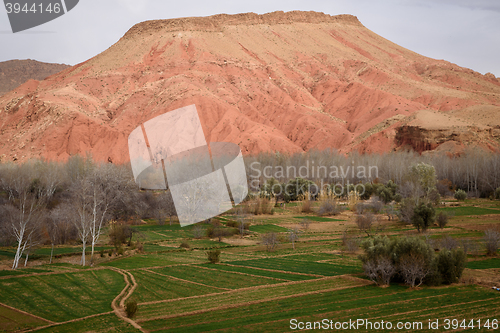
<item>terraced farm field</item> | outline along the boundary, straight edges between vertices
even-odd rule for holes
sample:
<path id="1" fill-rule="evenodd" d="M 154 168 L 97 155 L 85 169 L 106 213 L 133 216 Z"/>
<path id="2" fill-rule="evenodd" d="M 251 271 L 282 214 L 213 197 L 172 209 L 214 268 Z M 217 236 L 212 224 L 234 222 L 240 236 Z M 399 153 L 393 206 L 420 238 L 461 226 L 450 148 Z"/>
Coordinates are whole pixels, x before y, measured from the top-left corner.
<path id="1" fill-rule="evenodd" d="M 445 328 L 445 319 L 487 320 L 500 319 L 500 293 L 480 281 L 483 276 L 492 284 L 500 266 L 498 257 L 487 258 L 482 254 L 469 256 L 467 267 L 468 280 L 450 286 L 409 288 L 397 282 L 385 288 L 377 287 L 364 276 L 358 249 L 347 251 L 342 240 L 345 229 L 359 242 L 367 236 L 357 232 L 352 214 L 347 211 L 337 218 L 298 216 L 298 205 L 291 205 L 277 214 L 262 217 L 244 237 L 237 235 L 221 239 L 193 238 L 191 227 L 184 229 L 177 224 L 159 226 L 150 221 L 144 225 L 132 227 L 138 230 L 134 237 L 143 244 L 143 252 L 128 248 L 123 255 L 97 255 L 95 266 L 83 268 L 77 264 L 79 256 L 71 257 L 72 248 L 60 248 L 58 254 L 70 253 L 50 265 L 46 261 L 49 248 L 36 249 L 43 263 L 16 270 L 0 269 L 0 332 L 14 332 L 28 330 L 43 332 L 200 332 L 214 331 L 235 332 L 284 332 L 297 330 L 304 325 L 330 325 L 360 319 L 374 323 L 383 320 L 397 326 L 399 322 L 416 327 L 396 331 L 451 331 Z M 464 217 L 492 223 L 490 209 L 486 202 L 478 207 L 467 207 L 461 211 L 478 215 L 455 215 L 445 229 L 432 227 L 426 236 L 438 243 L 446 234 L 480 244 L 482 234 L 480 230 L 464 228 Z M 303 217 L 311 219 L 310 228 L 302 230 L 294 250 L 286 237 L 289 229 L 299 224 Z M 412 228 L 397 222 L 385 222 L 382 233 L 391 237 L 412 232 Z M 259 237 L 266 232 L 277 232 L 279 243 L 275 251 L 267 252 Z M 126 318 L 123 308 L 127 301 L 137 301 L 138 312 L 132 319 Z M 207 250 L 215 248 L 221 249 L 220 264 L 207 263 Z M 4 248 L 0 252 L 8 264 L 12 259 L 12 248 Z M 428 320 L 439 320 L 438 330 L 429 329 Z M 377 331 L 361 325 L 355 332 Z M 235 218 L 229 215 L 220 219 L 223 224 Z M 107 251 L 111 246 L 103 243 L 99 247 Z M 188 243 L 185 247 L 179 248 L 180 243 Z"/>

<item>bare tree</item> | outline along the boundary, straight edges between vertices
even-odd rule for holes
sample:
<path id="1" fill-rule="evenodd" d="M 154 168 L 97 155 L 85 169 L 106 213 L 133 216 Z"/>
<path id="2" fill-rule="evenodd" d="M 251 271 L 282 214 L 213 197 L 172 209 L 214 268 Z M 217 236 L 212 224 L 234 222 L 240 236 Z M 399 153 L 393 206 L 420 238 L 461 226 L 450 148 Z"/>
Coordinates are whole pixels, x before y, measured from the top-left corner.
<path id="1" fill-rule="evenodd" d="M 262 244 L 266 245 L 267 251 L 270 252 L 274 250 L 279 243 L 278 236 L 275 232 L 268 232 L 270 233 L 263 234 L 261 237 Z"/>
<path id="2" fill-rule="evenodd" d="M 493 229 L 487 229 L 484 234 L 484 238 L 486 249 L 487 255 L 495 255 L 497 252 L 499 247 L 500 241 L 500 232 L 497 231 Z"/>
<path id="3" fill-rule="evenodd" d="M 10 203 L 6 208 L 6 217 L 9 221 L 11 231 L 15 238 L 17 243 L 17 247 L 12 269 L 16 269 L 23 252 L 31 247 L 39 236 L 40 222 L 40 218 L 47 203 L 52 197 L 56 189 L 56 180 L 47 173 L 42 175 L 38 172 L 36 163 L 27 163 L 20 166 L 10 165 L 4 166 L 1 179 L 0 180 L 3 190 L 7 192 Z"/>
<path id="4" fill-rule="evenodd" d="M 396 269 L 393 263 L 389 258 L 384 256 L 377 259 L 368 260 L 363 264 L 363 268 L 367 276 L 374 282 L 381 286 L 385 285 L 389 285 L 391 278 L 396 274 Z"/>
<path id="5" fill-rule="evenodd" d="M 306 219 L 302 219 L 302 221 L 300 223 L 301 227 L 306 231 L 309 229 L 311 222 L 309 219 L 305 218 Z"/>
<path id="6" fill-rule="evenodd" d="M 203 227 L 198 223 L 199 224 L 195 224 L 192 228 L 192 231 L 191 229 L 194 238 L 198 239 L 202 238 L 205 232 Z"/>
<path id="7" fill-rule="evenodd" d="M 430 267 L 426 262 L 423 256 L 419 255 L 415 253 L 409 253 L 402 256 L 399 261 L 399 271 L 403 278 L 406 284 L 413 288 L 421 285 L 424 279 L 430 272 Z"/>
<path id="8" fill-rule="evenodd" d="M 298 226 L 294 226 L 293 228 L 289 229 L 288 230 L 288 237 L 289 239 L 292 243 L 292 248 L 295 249 L 295 241 L 298 241 L 300 236 L 301 231 Z"/>
<path id="9" fill-rule="evenodd" d="M 371 229 L 373 224 L 376 220 L 376 216 L 372 213 L 368 212 L 363 214 L 358 214 L 356 217 L 356 223 L 359 229 L 359 230 L 365 232 L 369 237 L 371 234 Z"/>

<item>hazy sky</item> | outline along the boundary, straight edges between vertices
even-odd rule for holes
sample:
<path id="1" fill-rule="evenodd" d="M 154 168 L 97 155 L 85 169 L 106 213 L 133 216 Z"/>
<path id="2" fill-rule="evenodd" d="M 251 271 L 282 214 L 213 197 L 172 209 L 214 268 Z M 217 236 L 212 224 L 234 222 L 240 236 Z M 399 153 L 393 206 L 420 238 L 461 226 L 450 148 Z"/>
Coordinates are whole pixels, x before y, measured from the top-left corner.
<path id="1" fill-rule="evenodd" d="M 0 8 L 0 61 L 15 59 L 30 59 L 74 65 L 90 58 L 105 50 L 119 39 L 133 24 L 152 19 L 163 19 L 194 16 L 206 16 L 223 13 L 232 14 L 246 12 L 264 13 L 278 10 L 287 11 L 293 10 L 318 11 L 333 15 L 342 14 L 355 14 L 365 26 L 380 35 L 402 46 L 428 57 L 446 60 L 482 73 L 491 72 L 500 78 L 500 0 L 391 0 L 384 1 L 366 0 L 255 0 L 251 1 L 221 0 L 208 1 L 204 0 L 82 0 L 74 9 L 58 19 L 26 31 L 12 34 L 5 8 Z"/>

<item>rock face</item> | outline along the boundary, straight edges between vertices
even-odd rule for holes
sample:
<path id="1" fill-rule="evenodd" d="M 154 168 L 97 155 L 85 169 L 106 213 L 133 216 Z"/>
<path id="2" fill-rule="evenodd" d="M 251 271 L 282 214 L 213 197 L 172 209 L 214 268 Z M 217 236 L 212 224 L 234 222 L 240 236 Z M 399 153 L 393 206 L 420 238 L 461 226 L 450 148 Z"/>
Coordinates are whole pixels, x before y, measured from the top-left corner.
<path id="1" fill-rule="evenodd" d="M 244 154 L 266 151 L 297 152 L 313 149 L 335 148 L 341 151 L 384 152 L 406 146 L 422 151 L 435 148 L 454 135 L 425 134 L 425 140 L 416 134 L 417 129 L 439 132 L 451 118 L 467 130 L 475 126 L 482 131 L 480 136 L 457 142 L 459 146 L 477 144 L 493 150 L 498 148 L 498 140 L 492 135 L 495 124 L 476 124 L 475 114 L 489 115 L 489 119 L 498 119 L 500 103 L 500 82 L 492 75 L 485 76 L 447 62 L 424 57 L 401 47 L 373 33 L 351 15 L 331 16 L 314 12 L 276 12 L 263 15 L 253 13 L 143 22 L 132 27 L 116 44 L 90 60 L 67 69 L 40 82 L 30 81 L 0 98 L 0 155 L 5 160 L 23 160 L 34 157 L 62 160 L 73 154 L 91 152 L 95 159 L 120 163 L 128 160 L 127 138 L 131 131 L 145 121 L 163 113 L 194 103 L 198 109 L 207 141 L 227 141 L 239 144 Z M 423 111 L 443 116 L 436 129 L 416 120 Z"/>
<path id="2" fill-rule="evenodd" d="M 49 76 L 57 73 L 69 67 L 68 65 L 47 63 L 37 61 L 27 59 L 29 60 L 13 60 L 2 62 L 0 62 L 0 96 L 16 88 L 30 79 L 37 80 L 42 80 Z"/>

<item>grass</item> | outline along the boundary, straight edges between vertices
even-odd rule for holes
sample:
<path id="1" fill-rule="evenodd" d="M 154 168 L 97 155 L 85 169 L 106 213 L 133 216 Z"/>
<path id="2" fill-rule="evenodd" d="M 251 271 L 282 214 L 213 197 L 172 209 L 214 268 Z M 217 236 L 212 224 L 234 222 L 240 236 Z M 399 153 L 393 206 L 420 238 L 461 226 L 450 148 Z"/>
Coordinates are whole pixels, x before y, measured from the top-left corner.
<path id="1" fill-rule="evenodd" d="M 11 309 L 4 306 L 0 305 L 0 332 L 8 332 L 25 330 L 32 329 L 36 327 L 43 326 L 47 324 L 47 322 L 42 320 Z"/>
<path id="2" fill-rule="evenodd" d="M 128 323 L 120 319 L 114 314 L 107 314 L 96 317 L 90 318 L 76 322 L 59 325 L 35 331 L 41 333 L 81 333 L 93 332 L 106 333 L 113 333 L 117 332 L 124 333 L 135 333 L 140 332 Z"/>
<path id="3" fill-rule="evenodd" d="M 197 283 L 209 286 L 226 288 L 229 289 L 235 289 L 261 285 L 266 284 L 273 284 L 278 282 L 276 280 L 264 277 L 256 277 L 247 275 L 243 275 L 232 272 L 214 269 L 211 269 L 211 265 L 199 266 L 189 266 L 183 265 L 181 266 L 175 266 L 156 269 L 154 271 L 162 274 Z"/>
<path id="4" fill-rule="evenodd" d="M 303 219 L 307 219 L 311 221 L 318 222 L 324 222 L 341 221 L 346 221 L 342 219 L 336 219 L 327 217 L 313 216 L 295 216 L 292 218 L 303 220 Z"/>
<path id="5" fill-rule="evenodd" d="M 208 286 L 203 286 L 184 281 L 174 279 L 146 271 L 134 271 L 133 274 L 138 284 L 138 286 L 133 294 L 133 298 L 140 302 L 145 302 L 181 298 L 212 293 L 216 293 L 221 291 L 221 289 Z"/>
<path id="6" fill-rule="evenodd" d="M 253 275 L 271 278 L 278 279 L 286 281 L 300 281 L 312 279 L 316 278 L 311 276 L 306 275 L 296 274 L 291 274 L 282 272 L 268 271 L 253 268 L 249 267 L 235 266 L 230 266 L 222 264 L 215 265 L 211 264 L 204 264 L 203 266 L 223 271 L 236 272 Z"/>
<path id="7" fill-rule="evenodd" d="M 122 275 L 114 271 L 108 270 L 96 270 L 71 273 L 13 278 L 0 280 L 0 293 L 2 297 L 2 302 L 8 305 L 53 321 L 65 321 L 111 310 L 111 302 L 115 296 L 119 294 L 124 287 L 125 283 Z"/>
<path id="8" fill-rule="evenodd" d="M 127 257 L 108 262 L 102 264 L 102 266 L 109 266 L 118 268 L 123 269 L 133 269 L 150 267 L 163 266 L 178 264 L 180 262 L 169 260 L 169 256 L 165 254 L 147 254 L 143 255 L 135 255 L 131 257 Z"/>
<path id="9" fill-rule="evenodd" d="M 342 322 L 350 319 L 367 318 L 377 322 L 381 319 L 395 323 L 399 321 L 420 321 L 426 324 L 428 319 L 461 318 L 471 319 L 486 316 L 494 319 L 499 310 L 500 300 L 495 293 L 476 287 L 455 287 L 431 289 L 425 289 L 409 292 L 405 287 L 393 286 L 384 289 L 371 286 L 364 287 L 354 287 L 341 290 L 322 292 L 282 299 L 265 301 L 255 304 L 242 304 L 237 307 L 216 310 L 198 314 L 186 315 L 165 320 L 152 320 L 140 323 L 145 329 L 166 332 L 194 332 L 220 330 L 231 327 L 233 331 L 289 331 L 292 317 L 302 322 L 312 321 L 320 321 L 325 318 Z M 173 311 L 183 310 L 171 307 L 175 304 L 169 304 Z M 140 308 L 149 313 L 150 308 L 146 307 Z M 172 313 L 165 309 L 164 313 Z M 367 330 L 357 329 L 362 332 Z M 231 302 L 227 299 L 225 303 Z"/>
<path id="10" fill-rule="evenodd" d="M 250 231 L 259 233 L 276 232 L 284 232 L 288 231 L 288 229 L 283 227 L 272 224 L 264 224 L 262 225 L 251 225 L 249 228 Z"/>
<path id="11" fill-rule="evenodd" d="M 360 271 L 359 267 L 324 263 L 310 262 L 298 260 L 278 258 L 266 258 L 264 259 L 258 259 L 242 261 L 237 261 L 229 262 L 229 264 L 242 266 L 259 268 L 276 270 L 292 272 L 313 274 L 325 276 L 331 276 L 344 274 L 359 273 Z"/>
<path id="12" fill-rule="evenodd" d="M 232 292 L 227 292 L 195 298 L 185 301 L 181 300 L 161 303 L 139 305 L 139 315 L 138 320 L 143 321 L 164 314 L 173 315 L 215 308 L 223 305 L 225 306 L 239 304 L 244 304 L 248 302 L 264 301 L 270 299 L 281 297 L 291 296 L 301 293 L 308 293 L 337 288 L 342 288 L 356 286 L 362 282 L 349 279 L 337 278 L 329 279 L 313 280 L 291 284 L 287 283 L 260 287 L 261 288 L 250 289 L 243 292 L 236 291 Z"/>
<path id="13" fill-rule="evenodd" d="M 500 268 L 500 258 L 491 258 L 489 259 L 477 261 L 471 261 L 467 263 L 467 268 L 474 269 L 483 269 Z"/>
<path id="14" fill-rule="evenodd" d="M 467 206 L 463 206 L 459 207 L 455 207 L 437 208 L 436 211 L 439 212 L 441 211 L 451 213 L 455 216 L 481 215 L 494 214 L 500 214 L 500 210 L 496 209 L 492 209 L 479 207 Z"/>

